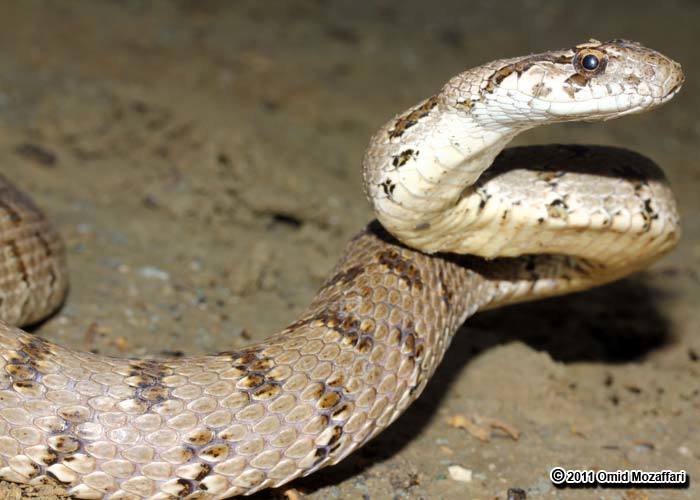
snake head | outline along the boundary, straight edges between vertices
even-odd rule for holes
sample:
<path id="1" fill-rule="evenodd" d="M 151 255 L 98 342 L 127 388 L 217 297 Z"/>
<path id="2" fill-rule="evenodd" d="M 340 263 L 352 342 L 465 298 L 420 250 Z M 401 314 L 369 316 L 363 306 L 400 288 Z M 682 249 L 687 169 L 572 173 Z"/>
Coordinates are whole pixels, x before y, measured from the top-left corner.
<path id="1" fill-rule="evenodd" d="M 561 121 L 598 121 L 644 111 L 668 101 L 678 92 L 685 79 L 680 64 L 658 52 L 631 41 L 616 39 L 605 42 L 593 40 L 568 49 L 496 61 L 481 67 L 481 77 L 479 83 L 479 99 L 472 103 L 472 115 L 484 121 L 519 125 L 528 128 L 542 122 Z M 474 70 L 463 74 L 462 90 L 466 90 L 464 84 L 471 79 L 473 92 Z"/>

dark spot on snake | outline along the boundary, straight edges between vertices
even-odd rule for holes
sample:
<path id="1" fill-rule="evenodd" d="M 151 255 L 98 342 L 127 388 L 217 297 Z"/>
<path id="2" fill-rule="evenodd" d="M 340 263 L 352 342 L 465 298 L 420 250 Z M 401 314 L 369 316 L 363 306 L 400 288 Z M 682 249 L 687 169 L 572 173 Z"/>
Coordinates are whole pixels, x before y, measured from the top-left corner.
<path id="1" fill-rule="evenodd" d="M 270 369 L 275 366 L 274 361 L 270 358 L 265 357 L 265 358 L 255 360 L 254 362 L 250 363 L 249 368 L 252 371 L 264 372 Z"/>
<path id="2" fill-rule="evenodd" d="M 279 384 L 273 383 L 267 383 L 257 389 L 256 389 L 252 395 L 254 399 L 259 400 L 267 400 L 272 398 L 278 395 L 281 391 Z"/>
<path id="3" fill-rule="evenodd" d="M 346 331 L 344 332 L 339 332 L 344 336 L 341 340 L 341 344 L 346 347 L 354 347 L 357 343 L 359 336 L 357 332 L 353 331 Z"/>
<path id="4" fill-rule="evenodd" d="M 370 352 L 373 346 L 373 341 L 371 337 L 366 336 L 362 338 L 362 339 L 357 346 L 358 351 L 362 354 L 366 354 L 366 353 Z"/>
<path id="5" fill-rule="evenodd" d="M 478 208 L 479 211 L 483 210 L 486 205 L 487 201 L 493 196 L 485 190 L 487 189 L 481 188 L 477 188 L 475 192 L 480 198 L 480 202 Z"/>
<path id="6" fill-rule="evenodd" d="M 211 466 L 205 463 L 201 463 L 197 465 L 199 465 L 201 470 L 200 471 L 194 479 L 196 481 L 200 481 L 206 477 L 211 471 Z"/>
<path id="7" fill-rule="evenodd" d="M 240 351 L 232 351 L 220 353 L 226 355 L 230 355 L 232 359 L 231 360 L 233 365 L 248 365 L 252 363 L 258 359 L 258 355 L 263 348 L 251 348 Z"/>
<path id="8" fill-rule="evenodd" d="M 644 202 L 644 212 L 648 214 L 651 218 L 652 219 L 657 219 L 658 217 L 658 213 L 656 213 L 651 204 L 653 200 L 649 199 L 645 199 Z"/>
<path id="9" fill-rule="evenodd" d="M 459 105 L 466 109 L 468 111 L 470 111 L 474 106 L 475 100 L 471 99 L 468 99 L 464 100 L 458 100 L 457 103 Z"/>
<path id="10" fill-rule="evenodd" d="M 6 242 L 15 261 L 18 270 L 21 276 L 21 280 L 26 283 L 28 282 L 29 275 L 18 246 L 16 240 L 11 239 Z"/>
<path id="11" fill-rule="evenodd" d="M 414 155 L 414 149 L 409 148 L 402 151 L 397 155 L 393 156 L 392 165 L 397 168 L 402 166 L 406 164 Z M 415 156 L 419 153 L 415 152 Z"/>
<path id="12" fill-rule="evenodd" d="M 515 65 L 509 65 L 511 66 L 506 66 L 500 69 L 493 73 L 491 79 L 495 85 L 499 85 L 505 78 L 516 72 Z"/>
<path id="13" fill-rule="evenodd" d="M 193 489 L 191 482 L 181 478 L 177 479 L 177 484 L 182 488 L 178 494 L 179 495 L 181 496 L 185 496 L 191 493 Z"/>
<path id="14" fill-rule="evenodd" d="M 334 426 L 333 429 L 333 433 L 328 443 L 327 442 L 327 446 L 331 446 L 335 444 L 339 440 L 342 435 L 342 426 Z"/>
<path id="15" fill-rule="evenodd" d="M 168 388 L 161 385 L 151 387 L 139 388 L 136 393 L 136 397 L 140 400 L 151 404 L 158 403 L 162 402 L 169 398 L 170 393 Z"/>
<path id="16" fill-rule="evenodd" d="M 63 419 L 73 423 L 80 423 L 86 420 L 87 415 L 77 409 L 71 409 L 70 407 L 64 408 L 59 409 L 58 413 Z"/>
<path id="17" fill-rule="evenodd" d="M 327 457 L 328 453 L 328 449 L 324 446 L 325 447 L 320 447 L 316 448 L 315 453 L 314 452 L 315 459 L 312 467 L 315 467 L 321 464 Z"/>
<path id="18" fill-rule="evenodd" d="M 341 398 L 340 393 L 333 391 L 329 391 L 331 392 L 327 392 L 318 400 L 317 405 L 318 408 L 324 410 L 330 409 L 336 406 L 340 402 Z"/>
<path id="19" fill-rule="evenodd" d="M 525 70 L 526 71 L 532 67 L 536 61 L 534 58 L 526 58 L 498 69 L 490 76 L 483 90 L 483 93 L 491 93 L 495 90 L 496 86 L 500 85 L 503 80 L 515 72 L 519 78 Z"/>
<path id="20" fill-rule="evenodd" d="M 432 225 L 428 222 L 422 222 L 414 227 L 415 230 L 420 231 L 426 230 L 430 228 L 431 226 Z"/>
<path id="21" fill-rule="evenodd" d="M 576 73 L 569 77 L 564 83 L 580 88 L 584 87 L 589 81 L 589 79 L 585 74 Z"/>
<path id="22" fill-rule="evenodd" d="M 322 289 L 328 288 L 335 285 L 339 283 L 344 284 L 351 282 L 359 275 L 363 272 L 363 267 L 358 265 L 351 267 L 336 274 L 325 282 L 322 286 Z"/>
<path id="23" fill-rule="evenodd" d="M 415 354 L 415 348 L 416 342 L 414 334 L 409 334 L 405 336 L 402 345 L 402 353 L 407 355 L 414 356 Z"/>
<path id="24" fill-rule="evenodd" d="M 40 457 L 40 459 L 45 466 L 49 466 L 53 465 L 58 462 L 59 456 L 58 458 L 58 454 L 48 449 L 47 449 L 44 454 L 44 455 Z"/>
<path id="25" fill-rule="evenodd" d="M 405 258 L 401 253 L 394 249 L 382 250 L 378 255 L 377 259 L 381 265 L 385 266 L 386 269 L 398 275 L 398 277 L 412 289 L 422 290 L 423 284 L 420 272 L 413 262 Z"/>
<path id="26" fill-rule="evenodd" d="M 396 187 L 396 185 L 391 179 L 387 178 L 380 185 L 386 196 L 390 198 L 394 191 Z"/>
<path id="27" fill-rule="evenodd" d="M 136 374 L 129 377 L 124 381 L 130 386 L 133 387 L 144 388 L 153 386 L 157 382 L 157 378 L 144 374 L 138 374 L 138 372 L 135 372 Z"/>
<path id="28" fill-rule="evenodd" d="M 568 213 L 568 206 L 563 199 L 554 199 L 547 207 L 547 211 L 549 216 L 553 218 L 565 218 Z"/>
<path id="29" fill-rule="evenodd" d="M 36 382 L 28 380 L 21 380 L 16 382 L 15 383 L 14 381 L 13 386 L 20 389 L 30 389 L 35 387 L 38 385 Z"/>
<path id="30" fill-rule="evenodd" d="M 237 385 L 244 389 L 252 389 L 258 387 L 264 383 L 264 377 L 261 375 L 252 373 L 247 375 L 238 381 Z"/>
<path id="31" fill-rule="evenodd" d="M 566 80 L 565 80 L 563 88 L 572 99 L 575 97 L 575 93 L 579 91 L 585 87 L 589 80 L 589 78 L 583 74 L 577 73 L 570 77 Z"/>
<path id="32" fill-rule="evenodd" d="M 338 420 L 344 420 L 348 418 L 350 413 L 350 407 L 348 404 L 344 404 L 339 407 L 332 412 L 331 416 L 332 418 Z"/>
<path id="33" fill-rule="evenodd" d="M 409 128 L 417 124 L 419 120 L 427 116 L 432 109 L 438 104 L 438 96 L 432 96 L 420 105 L 402 116 L 398 118 L 393 128 L 388 133 L 389 138 L 393 139 L 401 136 Z"/>
<path id="34" fill-rule="evenodd" d="M 203 430 L 201 431 L 196 431 L 187 436 L 186 438 L 188 442 L 196 446 L 202 446 L 210 442 L 212 438 L 212 432 L 208 430 Z"/>
<path id="35" fill-rule="evenodd" d="M 17 364 L 11 363 L 5 366 L 5 370 L 12 378 L 14 382 L 15 380 L 22 381 L 34 380 L 37 374 L 36 370 L 27 364 Z"/>
<path id="36" fill-rule="evenodd" d="M 414 355 L 414 356 L 416 360 L 420 360 L 422 357 L 424 353 L 424 349 L 425 349 L 423 342 L 422 342 L 417 345 Z"/>
<path id="37" fill-rule="evenodd" d="M 338 372 L 333 375 L 326 381 L 326 385 L 327 385 L 334 388 L 342 387 L 345 382 L 345 377 L 343 373 L 342 372 Z"/>
<path id="38" fill-rule="evenodd" d="M 210 459 L 215 459 L 220 457 L 227 453 L 229 449 L 227 445 L 220 444 L 216 445 L 210 447 L 201 453 L 201 456 L 206 457 Z"/>
<path id="39" fill-rule="evenodd" d="M 53 436 L 48 439 L 48 444 L 54 451 L 65 453 L 74 452 L 81 448 L 80 442 L 76 439 L 70 436 L 64 435 L 60 435 L 56 436 Z"/>

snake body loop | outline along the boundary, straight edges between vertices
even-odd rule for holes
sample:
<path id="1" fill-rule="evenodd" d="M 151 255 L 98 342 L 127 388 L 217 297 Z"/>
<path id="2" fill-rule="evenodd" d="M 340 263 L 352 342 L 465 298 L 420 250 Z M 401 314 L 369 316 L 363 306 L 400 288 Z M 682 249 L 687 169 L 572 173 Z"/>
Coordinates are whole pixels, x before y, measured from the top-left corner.
<path id="1" fill-rule="evenodd" d="M 297 321 L 262 342 L 239 351 L 170 360 L 117 359 L 66 349 L 12 326 L 35 321 L 59 307 L 67 288 L 62 242 L 32 201 L 0 178 L 0 332 L 0 479 L 23 483 L 59 482 L 77 498 L 224 498 L 276 486 L 339 461 L 387 427 L 422 392 L 459 326 L 477 310 L 581 289 L 615 279 L 645 266 L 673 247 L 680 235 L 675 201 L 659 169 L 647 159 L 627 150 L 591 146 L 555 146 L 502 149 L 516 134 L 538 125 L 561 121 L 608 119 L 649 109 L 669 100 L 679 90 L 683 77 L 679 64 L 634 42 L 615 40 L 603 43 L 594 40 L 569 49 L 497 61 L 467 71 L 450 80 L 439 93 L 391 120 L 373 137 L 364 160 L 364 186 L 378 218 L 352 240 L 327 281 Z"/>

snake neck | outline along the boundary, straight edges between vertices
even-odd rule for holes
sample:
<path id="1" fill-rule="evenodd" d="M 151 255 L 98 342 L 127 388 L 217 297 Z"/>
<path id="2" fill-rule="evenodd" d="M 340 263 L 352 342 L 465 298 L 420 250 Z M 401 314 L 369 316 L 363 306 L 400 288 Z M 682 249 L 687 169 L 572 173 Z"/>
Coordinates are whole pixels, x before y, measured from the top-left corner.
<path id="1" fill-rule="evenodd" d="M 497 156 L 517 134 L 547 121 L 539 118 L 518 121 L 502 113 L 503 104 L 496 96 L 466 105 L 443 92 L 389 121 L 373 139 L 364 159 L 364 180 L 366 192 L 381 224 L 404 244 L 427 253 L 450 252 L 493 258 L 545 253 L 570 255 L 627 273 L 657 258 L 673 247 L 679 238 L 678 217 L 673 197 L 661 175 L 650 170 L 646 174 L 627 168 L 627 160 L 588 159 L 556 153 L 554 148 L 539 151 L 536 158 L 511 158 L 507 160 Z M 583 162 L 589 174 L 576 172 Z M 622 178 L 610 177 L 609 172 L 617 172 Z"/>
<path id="2" fill-rule="evenodd" d="M 435 96 L 391 120 L 378 131 L 365 155 L 363 165 L 365 190 L 378 219 L 387 230 L 404 243 L 427 253 L 442 251 L 455 251 L 453 238 L 463 239 L 470 230 L 479 227 L 487 196 L 477 188 L 476 184 L 482 173 L 492 165 L 496 157 L 514 137 L 533 125 L 480 119 L 472 103 L 467 110 L 464 103 L 449 102 L 442 96 Z M 461 247 L 459 252 L 485 256 L 481 245 L 468 248 Z M 488 102 L 479 102 L 479 107 L 486 107 Z"/>

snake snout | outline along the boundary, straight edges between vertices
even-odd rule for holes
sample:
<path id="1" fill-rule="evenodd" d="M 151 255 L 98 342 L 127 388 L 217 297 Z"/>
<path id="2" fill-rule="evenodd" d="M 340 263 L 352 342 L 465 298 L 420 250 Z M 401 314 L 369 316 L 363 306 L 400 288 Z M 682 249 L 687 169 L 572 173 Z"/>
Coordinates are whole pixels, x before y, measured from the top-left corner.
<path id="1" fill-rule="evenodd" d="M 669 99 L 675 95 L 681 88 L 685 80 L 685 76 L 681 66 L 678 62 L 669 59 L 668 70 L 668 75 L 663 86 L 665 93 L 665 100 Z"/>

